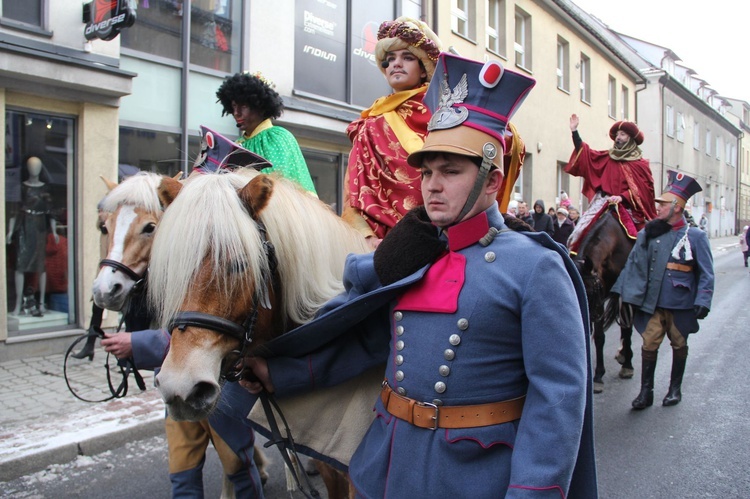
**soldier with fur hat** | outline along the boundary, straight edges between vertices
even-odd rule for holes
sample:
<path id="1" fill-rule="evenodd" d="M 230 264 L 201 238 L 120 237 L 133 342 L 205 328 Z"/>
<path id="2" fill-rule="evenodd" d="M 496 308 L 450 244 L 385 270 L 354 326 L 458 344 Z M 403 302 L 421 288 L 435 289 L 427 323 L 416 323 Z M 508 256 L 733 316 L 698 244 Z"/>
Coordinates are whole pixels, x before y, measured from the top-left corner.
<path id="1" fill-rule="evenodd" d="M 426 134 L 430 113 L 422 101 L 433 73 L 441 48 L 440 40 L 425 23 L 406 17 L 400 17 L 395 20 L 383 22 L 378 31 L 375 58 L 393 93 L 375 101 L 372 106 L 361 113 L 361 118 L 351 123 L 346 131 L 352 143 L 344 186 L 344 203 L 342 217 L 370 240 L 373 246 L 412 208 L 422 205 L 419 174 L 405 163 L 408 154 L 421 148 Z"/>
<path id="2" fill-rule="evenodd" d="M 657 217 L 638 233 L 636 243 L 612 291 L 621 295 L 622 301 L 634 307 L 633 324 L 643 338 L 641 391 L 632 404 L 633 409 L 640 410 L 653 405 L 654 375 L 658 349 L 665 336 L 669 338 L 672 348 L 672 365 L 670 386 L 663 402 L 663 406 L 672 406 L 681 402 L 681 389 L 688 351 L 687 336 L 699 330 L 698 320 L 706 317 L 710 309 L 714 287 L 714 275 L 712 255 L 707 235 L 698 228 L 689 226 L 684 216 L 687 200 L 702 189 L 695 179 L 682 173 L 670 171 L 668 184 L 663 194 L 655 200 L 658 204 Z"/>
<path id="3" fill-rule="evenodd" d="M 580 220 L 568 242 L 569 247 L 574 253 L 581 236 L 606 203 L 622 202 L 632 218 L 637 230 L 641 229 L 647 222 L 656 216 L 654 200 L 654 183 L 648 160 L 643 158 L 640 147 L 645 136 L 635 123 L 627 121 L 618 121 L 610 129 L 609 136 L 615 142 L 610 150 L 593 150 L 581 138 L 578 132 L 579 117 L 573 114 L 569 120 L 574 144 L 574 150 L 564 172 L 584 178 L 583 193 L 590 202 L 589 208 L 581 215 Z"/>
<path id="4" fill-rule="evenodd" d="M 296 356 L 247 361 L 266 388 L 279 392 L 306 391 L 343 381 L 375 365 L 386 363 L 380 396 L 374 401 L 375 418 L 349 462 L 349 474 L 358 497 L 597 497 L 593 436 L 587 306 L 582 280 L 566 251 L 545 233 L 513 231 L 499 209 L 509 196 L 496 200 L 506 180 L 504 158 L 508 121 L 536 82 L 527 76 L 505 70 L 497 61 L 482 63 L 442 53 L 424 102 L 433 112 L 424 146 L 408 156 L 408 163 L 420 173 L 424 206 L 411 211 L 389 232 L 373 254 L 349 256 L 344 275 L 347 292 L 324 309 L 314 321 L 265 345 L 271 351 L 278 351 L 280 343 L 294 349 Z M 560 291 L 559 307 L 540 307 L 536 298 L 552 287 Z M 261 382 L 241 382 L 251 390 L 260 390 Z M 321 334 L 338 337 L 321 346 Z"/>

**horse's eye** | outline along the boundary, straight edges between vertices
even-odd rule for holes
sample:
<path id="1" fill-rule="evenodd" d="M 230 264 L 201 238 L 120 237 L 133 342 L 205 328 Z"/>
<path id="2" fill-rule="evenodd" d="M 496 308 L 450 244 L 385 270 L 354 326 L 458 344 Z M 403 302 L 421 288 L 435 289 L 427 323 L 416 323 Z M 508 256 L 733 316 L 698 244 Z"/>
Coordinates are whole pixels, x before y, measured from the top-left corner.
<path id="1" fill-rule="evenodd" d="M 105 224 L 101 224 L 99 227 L 100 232 L 104 235 L 108 235 L 108 231 Z"/>
<path id="2" fill-rule="evenodd" d="M 145 226 L 144 227 L 142 232 L 145 234 L 149 234 L 153 233 L 156 227 L 156 224 L 154 223 L 150 223 Z"/>

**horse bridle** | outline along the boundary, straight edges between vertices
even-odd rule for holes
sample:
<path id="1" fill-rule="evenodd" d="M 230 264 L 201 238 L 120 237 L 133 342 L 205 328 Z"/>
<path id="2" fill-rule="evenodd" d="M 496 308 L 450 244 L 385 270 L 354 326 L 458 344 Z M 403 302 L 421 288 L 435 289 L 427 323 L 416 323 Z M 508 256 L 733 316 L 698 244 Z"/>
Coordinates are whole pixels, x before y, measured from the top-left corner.
<path id="1" fill-rule="evenodd" d="M 220 378 L 227 381 L 234 382 L 242 378 L 245 373 L 245 368 L 242 361 L 249 352 L 254 337 L 259 308 L 259 294 L 256 290 L 251 309 L 246 319 L 240 324 L 219 316 L 197 311 L 182 311 L 177 313 L 168 324 L 168 330 L 178 329 L 183 332 L 187 327 L 197 327 L 211 330 L 238 340 L 241 344 L 240 348 L 232 351 L 222 360 Z M 268 263 L 268 270 L 269 274 L 264 280 L 271 291 L 280 290 L 277 270 L 278 264 L 275 249 L 272 243 L 268 240 L 266 228 L 261 222 L 257 222 Z M 265 308 L 271 309 L 271 304 L 266 299 Z"/>
<path id="2" fill-rule="evenodd" d="M 113 268 L 113 272 L 119 271 L 127 275 L 130 279 L 134 281 L 134 284 L 130 291 L 131 294 L 135 294 L 141 292 L 145 286 L 145 284 L 148 272 L 148 267 L 142 275 L 136 272 L 126 265 L 118 261 L 105 258 L 99 261 L 99 268 L 106 266 Z"/>

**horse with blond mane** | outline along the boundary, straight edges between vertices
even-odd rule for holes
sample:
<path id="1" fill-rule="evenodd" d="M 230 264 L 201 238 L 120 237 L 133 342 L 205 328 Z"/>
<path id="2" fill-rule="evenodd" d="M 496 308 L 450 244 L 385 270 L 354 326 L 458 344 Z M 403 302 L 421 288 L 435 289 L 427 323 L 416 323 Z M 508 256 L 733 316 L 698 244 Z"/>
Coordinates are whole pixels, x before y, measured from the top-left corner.
<path id="1" fill-rule="evenodd" d="M 166 180 L 160 189 L 160 197 L 168 207 L 156 233 L 151 261 L 149 294 L 160 324 L 172 333 L 171 347 L 156 381 L 171 416 L 179 420 L 198 420 L 206 417 L 216 406 L 222 389 L 236 389 L 236 382 L 222 386 L 222 379 L 237 380 L 241 375 L 242 357 L 262 351 L 265 342 L 313 319 L 323 305 L 344 290 L 342 279 L 346 255 L 371 251 L 361 234 L 344 222 L 326 205 L 284 178 L 246 169 L 239 173 L 212 173 L 192 176 L 184 185 Z"/>
<path id="2" fill-rule="evenodd" d="M 156 191 L 165 178 L 176 182 L 181 173 L 173 178 L 141 171 L 118 184 L 105 180 L 110 192 L 99 202 L 100 228 L 107 241 L 106 257 L 101 261 L 99 273 L 93 284 L 94 303 L 99 307 L 123 312 L 128 333 L 124 333 L 135 364 L 138 368 L 155 369 L 160 365 L 170 339 L 161 331 L 150 329 L 151 317 L 144 299 L 154 233 L 165 211 Z M 186 426 L 167 419 L 166 424 L 170 448 L 185 449 L 199 457 L 204 454 L 209 440 L 225 439 L 238 433 L 243 436 L 232 443 L 232 450 L 220 453 L 224 471 L 223 497 L 233 497 L 235 492 L 244 496 L 253 488 L 259 493 L 261 485 L 249 483 L 257 480 L 249 478 L 254 464 L 248 453 L 253 453 L 254 461 L 258 466 L 259 481 L 268 476 L 262 468 L 266 460 L 259 449 L 250 450 L 253 446 L 252 429 L 247 426 L 244 416 L 240 418 L 221 413 L 214 415 L 210 420 Z M 193 466 L 178 450 L 170 453 L 170 476 L 175 487 L 184 492 L 184 481 L 190 482 L 190 487 L 203 488 L 198 482 L 201 474 L 201 466 L 186 471 L 182 468 Z M 93 356 L 93 343 L 74 356 Z M 121 347 L 115 339 L 108 338 L 104 342 Z M 184 464 L 172 465 L 173 461 Z"/>

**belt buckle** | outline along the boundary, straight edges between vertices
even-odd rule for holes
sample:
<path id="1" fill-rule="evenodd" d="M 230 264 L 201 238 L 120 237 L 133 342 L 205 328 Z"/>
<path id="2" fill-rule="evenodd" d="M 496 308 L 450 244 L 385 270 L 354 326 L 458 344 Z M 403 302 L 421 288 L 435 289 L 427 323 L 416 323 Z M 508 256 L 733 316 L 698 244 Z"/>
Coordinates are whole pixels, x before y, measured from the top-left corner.
<path id="1" fill-rule="evenodd" d="M 417 402 L 417 405 L 424 407 L 434 408 L 434 415 L 431 419 L 433 420 L 433 426 L 429 428 L 432 432 L 438 429 L 439 406 L 433 403 L 425 402 Z"/>

